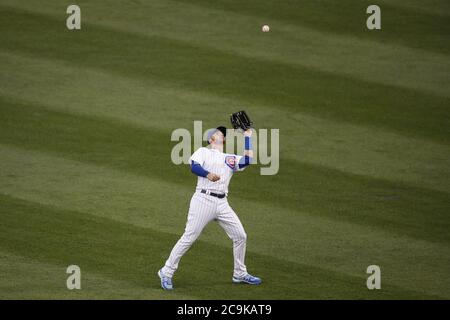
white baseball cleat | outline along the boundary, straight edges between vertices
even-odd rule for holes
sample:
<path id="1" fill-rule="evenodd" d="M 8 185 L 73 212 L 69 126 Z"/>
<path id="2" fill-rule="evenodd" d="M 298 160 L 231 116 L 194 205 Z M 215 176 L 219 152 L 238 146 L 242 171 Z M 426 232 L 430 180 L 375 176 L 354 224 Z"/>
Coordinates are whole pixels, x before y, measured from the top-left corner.
<path id="1" fill-rule="evenodd" d="M 161 270 L 158 271 L 158 276 L 160 277 L 161 281 L 161 287 L 165 290 L 173 290 L 173 286 L 172 279 L 171 277 L 168 277 L 163 274 Z"/>
<path id="2" fill-rule="evenodd" d="M 233 283 L 244 283 L 254 285 L 258 285 L 262 283 L 262 281 L 260 278 L 253 276 L 249 274 L 244 275 L 246 276 L 240 277 L 233 277 L 232 279 Z"/>

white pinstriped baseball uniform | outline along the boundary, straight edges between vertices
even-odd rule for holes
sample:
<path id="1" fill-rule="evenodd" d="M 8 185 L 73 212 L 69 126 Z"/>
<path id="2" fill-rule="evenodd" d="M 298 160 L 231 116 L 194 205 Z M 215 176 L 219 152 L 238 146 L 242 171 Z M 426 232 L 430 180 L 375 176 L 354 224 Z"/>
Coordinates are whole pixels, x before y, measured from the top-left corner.
<path id="1" fill-rule="evenodd" d="M 246 240 L 247 236 L 241 223 L 237 215 L 229 205 L 226 197 L 221 199 L 207 194 L 201 193 L 201 189 L 220 194 L 228 194 L 228 186 L 231 178 L 234 172 L 244 170 L 245 168 L 239 168 L 238 164 L 243 156 L 231 154 L 226 154 L 216 149 L 201 147 L 188 159 L 191 164 L 193 160 L 198 163 L 206 170 L 220 176 L 220 180 L 215 182 L 210 181 L 206 178 L 198 176 L 198 180 L 195 192 L 191 199 L 185 231 L 174 247 L 162 270 L 163 274 L 171 278 L 178 267 L 179 262 L 181 258 L 188 250 L 199 236 L 206 225 L 213 220 L 217 220 L 220 226 L 222 227 L 233 242 L 234 268 L 233 276 L 237 277 L 241 277 L 247 274 L 245 263 Z"/>

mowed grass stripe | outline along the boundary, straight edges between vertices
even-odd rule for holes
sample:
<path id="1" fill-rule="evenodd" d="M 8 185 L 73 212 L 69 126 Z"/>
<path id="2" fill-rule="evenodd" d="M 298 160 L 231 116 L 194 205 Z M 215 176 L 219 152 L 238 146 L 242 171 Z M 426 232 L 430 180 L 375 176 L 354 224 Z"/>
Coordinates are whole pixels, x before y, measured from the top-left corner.
<path id="1" fill-rule="evenodd" d="M 270 20 L 273 30 L 269 35 L 260 31 L 261 18 L 188 3 L 155 0 L 137 7 L 134 3 L 120 4 L 122 11 L 126 11 L 127 15 L 119 14 L 117 5 L 105 7 L 102 3 L 91 2 L 82 6 L 89 14 L 83 16 L 83 23 L 101 26 L 120 32 L 132 33 L 148 38 L 155 36 L 169 39 L 192 46 L 209 48 L 261 61 L 272 61 L 286 64 L 299 65 L 310 69 L 345 75 L 355 79 L 377 84 L 422 91 L 446 97 L 450 97 L 449 86 L 450 60 L 448 55 L 432 52 L 425 49 L 414 49 L 397 44 L 377 42 L 371 39 L 370 32 L 364 37 L 357 37 L 350 35 L 331 33 L 287 23 L 282 20 Z M 51 0 L 35 6 L 17 1 L 4 3 L 12 7 L 55 17 L 59 17 L 64 8 Z"/>
<path id="2" fill-rule="evenodd" d="M 100 68 L 116 73 L 140 78 L 155 77 L 197 90 L 203 90 L 223 96 L 239 98 L 250 103 L 262 103 L 293 110 L 298 110 L 329 118 L 372 125 L 390 129 L 403 134 L 430 138 L 447 144 L 450 131 L 447 106 L 450 99 L 420 93 L 416 91 L 396 88 L 356 80 L 334 74 L 320 72 L 296 66 L 242 57 L 217 50 L 196 47 L 175 41 L 157 37 L 148 38 L 131 34 L 94 26 L 86 26 L 89 37 L 82 33 L 70 33 L 60 27 L 60 22 L 46 16 L 6 9 L 6 13 L 1 26 L 5 31 L 4 45 L 7 49 L 49 58 L 66 60 L 80 66 Z M 27 23 L 18 30 L 17 25 L 21 21 Z"/>
<path id="3" fill-rule="evenodd" d="M 53 299 L 165 299 L 169 298 L 178 299 L 194 299 L 197 297 L 182 295 L 176 292 L 167 295 L 159 288 L 153 286 L 139 287 L 127 281 L 119 281 L 114 279 L 114 275 L 101 275 L 87 271 L 83 268 L 81 271 L 81 290 L 68 290 L 66 286 L 66 281 L 69 276 L 66 272 L 69 261 L 57 263 L 47 263 L 31 258 L 13 254 L 5 251 L 0 251 L 0 272 L 2 275 L 0 282 L 0 299 L 44 299 L 46 300 Z"/>
<path id="4" fill-rule="evenodd" d="M 245 104 L 247 110 L 259 128 L 280 127 L 281 157 L 285 159 L 325 166 L 345 172 L 393 181 L 398 181 L 425 188 L 447 192 L 450 188 L 450 180 L 447 173 L 450 166 L 450 147 L 424 139 L 414 139 L 368 126 L 359 126 L 333 120 L 328 120 L 298 112 L 287 117 L 282 113 L 268 105 L 249 105 L 240 100 L 228 99 L 201 91 L 196 91 L 171 86 L 156 79 L 148 78 L 143 81 L 93 68 L 80 69 L 63 61 L 58 61 L 0 51 L 0 60 L 7 61 L 2 68 L 5 76 L 4 84 L 0 88 L 0 95 L 13 101 L 22 101 L 30 106 L 34 104 L 43 105 L 51 110 L 115 120 L 129 125 L 161 131 L 165 131 L 177 128 L 184 128 L 193 131 L 193 120 L 203 120 L 203 130 L 229 121 L 224 115 L 234 113 L 236 106 Z M 204 115 L 204 110 L 208 110 L 208 116 Z"/>
<path id="5" fill-rule="evenodd" d="M 190 32 L 195 31 L 205 22 L 224 21 L 224 17 L 231 23 L 227 25 L 219 25 L 224 29 L 233 29 L 232 22 L 238 16 L 244 17 L 248 20 L 259 24 L 253 26 L 256 32 L 264 24 L 272 25 L 272 31 L 276 32 L 280 24 L 290 24 L 301 29 L 306 28 L 326 33 L 336 37 L 344 36 L 362 40 L 370 39 L 379 43 L 423 49 L 428 51 L 449 54 L 449 46 L 446 40 L 450 32 L 447 22 L 450 7 L 445 0 L 435 0 L 427 3 L 381 0 L 377 3 L 382 8 L 382 29 L 376 32 L 367 30 L 366 19 L 370 16 L 366 12 L 367 6 L 374 4 L 368 0 L 345 0 L 338 3 L 331 0 L 324 0 L 319 3 L 305 0 L 290 0 L 279 3 L 268 0 L 250 0 L 245 3 L 241 3 L 236 0 L 222 0 L 211 2 L 204 0 L 187 1 L 183 0 L 155 0 L 150 3 L 124 3 L 119 0 L 111 0 L 109 6 L 103 6 L 101 2 L 79 0 L 79 5 L 86 10 L 85 20 L 93 19 L 102 20 L 108 17 L 119 20 L 130 17 L 139 18 L 146 16 L 154 18 L 146 24 L 163 31 L 174 26 L 173 14 L 183 10 L 187 16 L 178 15 L 182 19 L 190 15 L 192 19 L 190 24 L 186 24 L 185 29 Z M 42 0 L 43 7 L 27 3 L 25 0 L 4 0 L 2 5 L 39 12 L 51 12 L 56 15 L 66 9 L 65 4 L 52 2 L 51 0 Z M 166 24 L 161 23 L 160 14 L 165 13 Z M 128 17 L 124 17 L 118 8 L 126 11 Z M 131 24 L 139 22 L 129 19 Z M 215 25 L 211 24 L 211 30 L 215 30 Z M 196 18 L 203 18 L 201 22 Z"/>
<path id="6" fill-rule="evenodd" d="M 388 2 L 393 5 L 400 7 L 405 7 L 410 9 L 420 11 L 424 11 L 436 15 L 446 16 L 450 16 L 450 3 L 444 0 L 432 0 L 428 1 L 425 7 L 423 2 L 419 0 L 410 0 L 406 2 L 401 0 L 381 0 L 380 3 Z"/>
<path id="7" fill-rule="evenodd" d="M 364 224 L 372 223 L 392 231 L 430 240 L 448 242 L 447 226 L 448 193 L 434 191 L 343 173 L 336 170 L 281 159 L 280 166 L 283 168 L 277 176 L 261 176 L 257 174 L 236 175 L 232 188 L 232 194 L 254 201 L 267 201 L 283 207 L 302 209 L 308 212 L 312 210 L 329 217 L 336 218 L 336 212 L 340 213 L 339 219 L 345 218 L 352 222 Z M 161 144 L 168 137 L 163 132 L 131 127 L 120 123 L 56 112 L 34 105 L 11 104 L 4 100 L 0 108 L 2 115 L 0 137 L 1 142 L 35 150 L 41 150 L 57 154 L 74 160 L 104 165 L 113 169 L 126 171 L 146 176 L 157 176 L 169 181 L 193 186 L 192 175 L 184 166 L 174 166 L 170 159 L 171 144 Z M 438 225 L 430 224 L 430 211 L 434 218 L 443 222 Z M 273 197 L 262 197 L 263 194 L 273 194 L 275 190 L 284 190 Z M 255 190 L 247 190 L 249 185 L 258 186 Z M 300 176 L 305 183 L 299 185 Z M 258 169 L 254 167 L 247 171 Z M 319 208 L 316 203 L 322 204 Z"/>
<path id="8" fill-rule="evenodd" d="M 161 248 L 169 248 L 175 239 L 172 235 L 140 228 L 77 212 L 51 208 L 0 194 L 2 222 L 0 236 L 0 249 L 47 263 L 61 264 L 76 263 L 86 270 L 131 283 L 139 289 L 149 287 L 156 288 L 159 284 L 153 275 L 163 261 Z M 266 275 L 268 281 L 261 287 L 244 287 L 231 284 L 229 272 L 232 268 L 231 251 L 199 241 L 183 261 L 183 268 L 177 276 L 178 292 L 183 295 L 190 294 L 201 298 L 218 299 L 261 299 L 337 298 L 366 298 L 375 299 L 394 297 L 409 299 L 414 298 L 436 298 L 425 294 L 386 285 L 383 291 L 370 291 L 366 289 L 364 277 L 358 278 L 307 267 L 278 260 L 272 257 L 249 254 L 248 261 L 255 271 Z M 167 293 L 167 297 L 177 298 Z M 321 281 L 310 281 L 314 279 Z"/>
<path id="9" fill-rule="evenodd" d="M 278 207 L 268 202 L 251 201 L 232 196 L 230 202 L 240 217 L 249 236 L 248 252 L 272 256 L 278 259 L 342 273 L 351 276 L 361 276 L 367 266 L 375 262 L 383 268 L 383 280 L 410 290 L 420 290 L 432 295 L 445 293 L 450 284 L 446 280 L 446 266 L 450 263 L 447 244 L 440 244 L 397 235 L 369 225 L 359 225 L 340 220 L 321 217 L 314 212 L 308 212 Z M 183 231 L 192 188 L 169 182 L 162 178 L 150 178 L 47 155 L 39 152 L 0 146 L 1 177 L 0 192 L 22 200 L 65 210 L 78 211 L 132 225 L 179 236 Z M 216 223 L 211 223 L 201 235 L 201 240 L 230 249 L 230 240 Z M 408 265 L 408 273 L 403 272 Z"/>
<path id="10" fill-rule="evenodd" d="M 434 14 L 418 9 L 412 9 L 387 1 L 381 1 L 377 4 L 382 8 L 382 29 L 378 32 L 368 32 L 366 25 L 366 19 L 370 15 L 366 14 L 366 8 L 374 3 L 368 0 L 347 0 L 338 2 L 331 0 L 318 1 L 298 0 L 291 0 L 279 2 L 268 0 L 251 0 L 244 3 L 238 0 L 220 0 L 212 2 L 207 0 L 196 0 L 192 1 L 182 0 L 174 0 L 183 3 L 192 3 L 206 7 L 220 9 L 226 12 L 241 13 L 259 18 L 261 22 L 270 24 L 271 19 L 279 20 L 332 33 L 350 35 L 365 39 L 369 37 L 381 43 L 387 42 L 449 54 L 450 48 L 447 40 L 450 33 L 450 28 L 448 22 L 448 17 L 438 14 Z M 449 7 L 445 1 L 431 5 L 444 9 Z M 276 33 L 276 24 L 273 29 Z M 423 4 L 424 7 L 431 4 Z"/>
<path id="11" fill-rule="evenodd" d="M 393 232 L 431 241 L 449 242 L 447 213 L 448 209 L 448 193 L 429 190 L 367 177 L 348 174 L 332 169 L 294 161 L 281 159 L 280 165 L 282 169 L 277 176 L 259 176 L 256 165 L 250 168 L 244 174 L 237 174 L 233 181 L 230 194 L 247 200 L 268 202 L 277 206 L 316 213 L 334 219 L 344 219 L 356 224 L 377 226 Z M 170 160 L 171 145 L 160 143 L 168 138 L 164 132 L 133 127 L 99 118 L 90 118 L 51 111 L 36 105 L 28 106 L 0 99 L 1 120 L 0 142 L 28 149 L 43 151 L 79 161 L 103 165 L 113 169 L 150 177 L 156 177 L 185 186 L 193 187 L 194 183 L 192 175 L 184 166 L 174 166 Z M 282 194 L 274 190 L 283 190 Z M 432 221 L 441 221 L 437 225 Z"/>

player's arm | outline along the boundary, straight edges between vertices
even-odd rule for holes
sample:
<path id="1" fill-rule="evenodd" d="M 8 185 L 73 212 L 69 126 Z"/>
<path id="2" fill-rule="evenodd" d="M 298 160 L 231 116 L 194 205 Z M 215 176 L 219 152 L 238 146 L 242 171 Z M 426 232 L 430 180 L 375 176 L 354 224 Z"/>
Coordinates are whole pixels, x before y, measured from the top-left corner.
<path id="1" fill-rule="evenodd" d="M 203 177 L 209 179 L 209 180 L 214 182 L 220 179 L 220 177 L 214 174 L 209 172 L 202 167 L 199 163 L 195 161 L 191 161 L 191 172 L 201 177 Z"/>
<path id="2" fill-rule="evenodd" d="M 194 161 L 192 161 L 191 164 L 191 172 L 201 177 L 207 177 L 207 176 L 209 172 L 202 167 L 198 162 Z"/>
<path id="3" fill-rule="evenodd" d="M 245 142 L 244 147 L 244 155 L 240 160 L 238 164 L 239 168 L 239 169 L 243 169 L 251 163 L 253 156 L 253 152 L 252 143 L 251 139 L 252 131 L 253 130 L 249 129 L 244 132 L 244 138 Z"/>

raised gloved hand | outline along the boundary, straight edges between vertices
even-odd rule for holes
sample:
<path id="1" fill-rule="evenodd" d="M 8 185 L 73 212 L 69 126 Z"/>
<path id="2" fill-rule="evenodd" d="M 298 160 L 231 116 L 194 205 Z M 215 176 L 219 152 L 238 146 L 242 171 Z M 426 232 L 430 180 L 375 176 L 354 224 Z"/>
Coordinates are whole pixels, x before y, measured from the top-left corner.
<path id="1" fill-rule="evenodd" d="M 234 129 L 242 129 L 244 132 L 248 130 L 252 127 L 253 123 L 245 111 L 241 111 L 234 113 L 230 116 L 230 120 L 232 125 Z"/>

